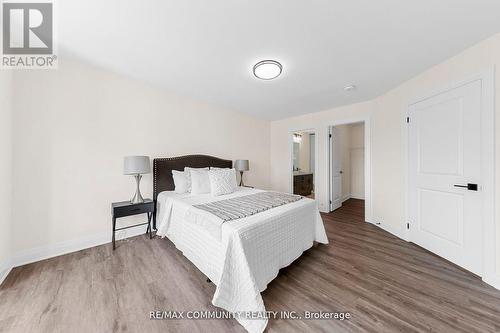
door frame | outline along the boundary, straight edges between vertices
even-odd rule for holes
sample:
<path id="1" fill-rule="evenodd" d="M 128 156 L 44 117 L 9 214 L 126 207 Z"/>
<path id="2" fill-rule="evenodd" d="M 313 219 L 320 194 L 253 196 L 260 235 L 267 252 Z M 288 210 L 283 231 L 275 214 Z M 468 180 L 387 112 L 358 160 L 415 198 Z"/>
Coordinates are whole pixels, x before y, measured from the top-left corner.
<path id="1" fill-rule="evenodd" d="M 406 240 L 411 242 L 411 234 L 407 226 L 407 222 L 411 226 L 409 219 L 409 158 L 410 154 L 409 139 L 409 126 L 407 126 L 407 118 L 409 115 L 409 110 L 412 105 L 467 84 L 477 81 L 481 81 L 481 157 L 481 184 L 484 196 L 482 206 L 483 247 L 482 251 L 483 267 L 482 278 L 485 282 L 500 289 L 500 277 L 496 271 L 496 236 L 495 213 L 495 100 L 495 67 L 491 67 L 483 72 L 473 76 L 466 80 L 460 81 L 430 92 L 419 98 L 412 99 L 402 114 L 403 138 L 403 175 L 404 193 L 405 197 L 404 204 L 405 220 L 403 223 L 404 236 Z"/>
<path id="2" fill-rule="evenodd" d="M 365 222 L 373 223 L 372 186 L 372 172 L 371 137 L 371 116 L 360 116 L 355 118 L 342 119 L 331 122 L 326 129 L 327 136 L 326 153 L 326 170 L 328 170 L 328 209 L 330 209 L 330 203 L 332 196 L 332 174 L 331 170 L 332 164 L 332 158 L 329 134 L 332 127 L 357 123 L 364 123 L 364 154 L 365 196 Z"/>
<path id="3" fill-rule="evenodd" d="M 289 166 L 288 171 L 289 177 L 289 192 L 293 193 L 294 180 L 293 171 L 293 159 L 294 155 L 293 138 L 293 134 L 297 132 L 304 132 L 309 134 L 314 133 L 316 142 L 315 143 L 314 155 L 315 161 L 315 168 L 313 177 L 314 185 L 314 191 L 315 199 L 313 200 L 318 200 L 318 186 L 317 182 L 319 169 L 318 162 L 318 145 L 317 141 L 318 137 L 318 131 L 314 128 L 309 128 L 305 129 L 296 129 L 290 130 L 288 138 L 289 142 Z"/>

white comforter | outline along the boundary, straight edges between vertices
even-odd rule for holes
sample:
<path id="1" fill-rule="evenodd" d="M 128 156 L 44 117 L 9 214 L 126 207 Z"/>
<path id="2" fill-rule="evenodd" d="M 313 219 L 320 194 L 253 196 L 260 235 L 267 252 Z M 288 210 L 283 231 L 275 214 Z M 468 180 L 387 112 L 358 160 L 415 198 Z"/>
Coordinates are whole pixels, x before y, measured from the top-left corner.
<path id="1" fill-rule="evenodd" d="M 228 311 L 241 314 L 248 311 L 264 313 L 265 307 L 260 293 L 266 289 L 268 283 L 276 277 L 280 268 L 286 267 L 313 245 L 313 241 L 329 244 L 322 220 L 318 210 L 316 201 L 305 198 L 296 202 L 271 209 L 249 217 L 222 223 L 220 219 L 209 213 L 193 207 L 193 205 L 260 192 L 260 190 L 245 188 L 239 188 L 235 193 L 217 197 L 205 195 L 176 194 L 172 192 L 163 192 L 159 194 L 157 215 L 158 235 L 162 237 L 167 236 L 185 256 L 216 284 L 217 288 L 212 301 L 213 304 Z M 267 324 L 267 319 L 246 319 L 242 316 L 237 319 L 249 333 L 262 333 Z"/>

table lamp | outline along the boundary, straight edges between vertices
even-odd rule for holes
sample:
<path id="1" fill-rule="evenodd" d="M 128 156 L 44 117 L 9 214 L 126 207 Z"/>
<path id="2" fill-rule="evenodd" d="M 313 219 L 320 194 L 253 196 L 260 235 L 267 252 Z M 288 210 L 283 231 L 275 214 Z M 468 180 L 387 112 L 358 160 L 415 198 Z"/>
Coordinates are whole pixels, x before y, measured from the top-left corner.
<path id="1" fill-rule="evenodd" d="M 249 169 L 249 160 L 236 160 L 235 163 L 235 170 L 240 172 L 240 182 L 239 186 L 244 186 L 243 179 L 243 175 L 244 171 L 248 171 Z"/>
<path id="2" fill-rule="evenodd" d="M 142 174 L 146 174 L 151 172 L 150 162 L 150 158 L 147 156 L 128 156 L 124 158 L 124 175 L 133 175 L 136 180 L 136 192 L 134 196 L 130 202 L 133 204 L 143 203 L 144 201 L 140 191 L 140 181 L 142 177 Z"/>

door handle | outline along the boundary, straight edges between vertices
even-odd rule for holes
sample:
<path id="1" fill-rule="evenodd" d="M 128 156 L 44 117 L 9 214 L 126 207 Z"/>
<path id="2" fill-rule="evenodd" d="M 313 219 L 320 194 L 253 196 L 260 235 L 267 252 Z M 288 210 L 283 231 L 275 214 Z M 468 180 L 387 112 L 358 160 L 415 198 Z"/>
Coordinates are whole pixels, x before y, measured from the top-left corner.
<path id="1" fill-rule="evenodd" d="M 478 184 L 467 183 L 469 184 L 465 185 L 461 185 L 455 184 L 454 187 L 466 188 L 467 190 L 474 191 L 478 191 Z"/>

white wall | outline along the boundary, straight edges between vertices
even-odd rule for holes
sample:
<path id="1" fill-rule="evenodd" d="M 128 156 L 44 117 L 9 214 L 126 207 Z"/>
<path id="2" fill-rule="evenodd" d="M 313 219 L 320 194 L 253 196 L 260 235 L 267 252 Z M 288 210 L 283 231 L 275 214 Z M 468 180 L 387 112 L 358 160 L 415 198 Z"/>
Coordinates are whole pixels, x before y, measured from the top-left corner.
<path id="1" fill-rule="evenodd" d="M 355 123 L 349 125 L 350 129 L 350 148 L 353 149 L 360 148 L 364 148 L 364 123 Z"/>
<path id="2" fill-rule="evenodd" d="M 123 156 L 142 153 L 154 157 L 166 157 L 198 153 L 207 154 L 227 159 L 250 159 L 251 170 L 245 173 L 245 184 L 265 188 L 269 187 L 270 133 L 269 122 L 186 99 L 138 81 L 108 72 L 65 57 L 60 57 L 59 69 L 50 71 L 19 71 L 14 78 L 14 141 L 13 250 L 17 254 L 35 249 L 40 252 L 66 242 L 104 234 L 111 238 L 111 201 L 129 200 L 134 191 L 134 179 L 122 175 Z M 145 197 L 152 197 L 152 174 L 143 177 L 142 190 Z"/>
<path id="3" fill-rule="evenodd" d="M 287 190 L 287 177 L 279 171 L 286 169 L 289 153 L 286 143 L 287 133 L 291 128 L 304 127 L 316 129 L 319 149 L 322 154 L 318 157 L 320 169 L 318 177 L 319 184 L 325 184 L 327 164 L 325 160 L 326 129 L 334 120 L 345 120 L 360 116 L 371 116 L 372 187 L 372 202 L 373 220 L 381 223 L 387 229 L 395 233 L 404 234 L 405 219 L 404 212 L 404 188 L 403 177 L 404 163 L 403 153 L 405 112 L 409 103 L 414 99 L 481 73 L 495 66 L 498 79 L 500 64 L 500 34 L 497 34 L 454 57 L 426 71 L 374 100 L 297 117 L 271 122 L 271 186 L 277 190 Z M 500 271 L 500 195 L 496 195 L 497 247 L 497 275 Z M 496 189 L 500 189 L 500 136 L 496 135 Z M 500 84 L 496 84 L 496 128 L 500 128 Z M 321 208 L 326 209 L 327 188 L 324 185 L 318 194 Z"/>
<path id="4" fill-rule="evenodd" d="M 350 170 L 350 197 L 358 199 L 365 199 L 364 164 L 364 123 L 354 124 L 350 125 L 350 143 L 349 148 Z"/>
<path id="5" fill-rule="evenodd" d="M 0 284 L 8 268 L 11 251 L 11 220 L 12 176 L 12 143 L 11 139 L 12 131 L 11 79 L 11 71 L 0 71 Z"/>

